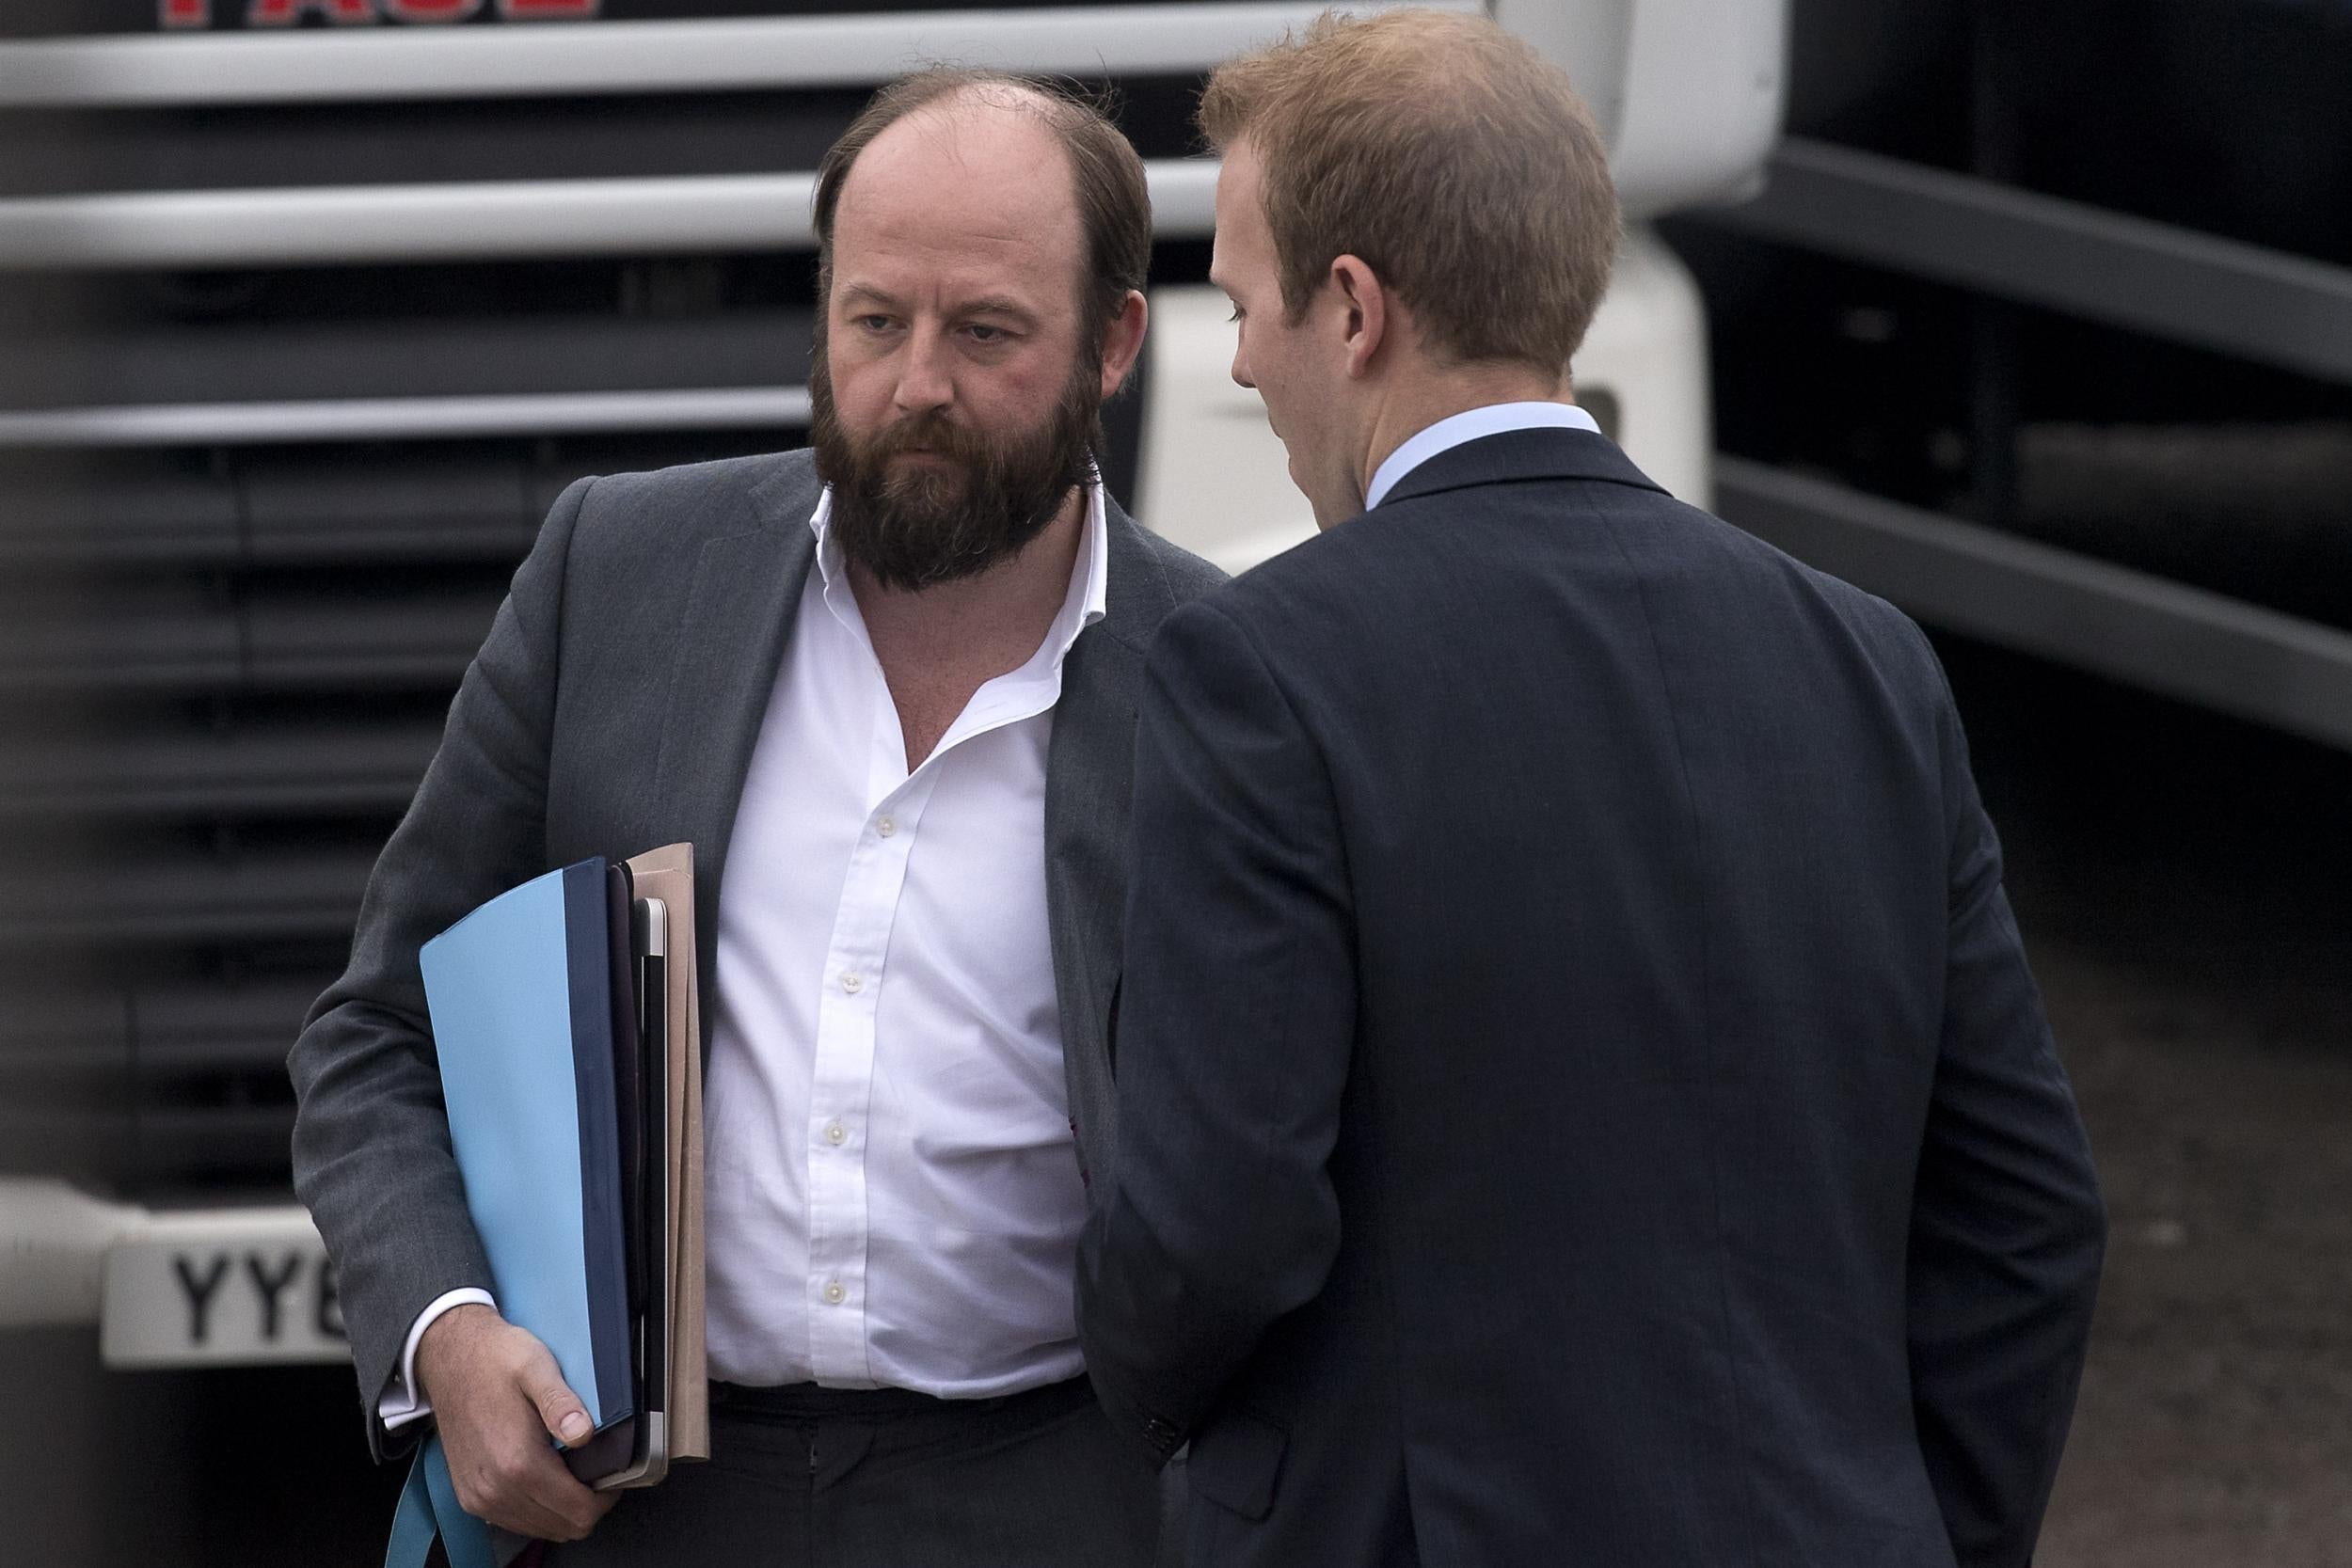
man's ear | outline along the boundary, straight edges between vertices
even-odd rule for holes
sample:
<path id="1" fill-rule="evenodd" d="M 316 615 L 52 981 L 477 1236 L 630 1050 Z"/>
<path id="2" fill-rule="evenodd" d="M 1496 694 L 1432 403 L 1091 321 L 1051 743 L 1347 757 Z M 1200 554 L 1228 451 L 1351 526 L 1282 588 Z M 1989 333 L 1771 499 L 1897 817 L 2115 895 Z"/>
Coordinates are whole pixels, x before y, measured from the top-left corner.
<path id="1" fill-rule="evenodd" d="M 1105 402 L 1117 393 L 1138 357 L 1145 339 L 1148 323 L 1148 304 L 1142 293 L 1130 290 L 1105 331 L 1102 357 L 1102 397 Z"/>
<path id="2" fill-rule="evenodd" d="M 1391 306 L 1382 283 L 1367 263 L 1350 253 L 1333 260 L 1327 279 L 1345 307 L 1344 369 L 1349 378 L 1361 378 L 1369 372 L 1392 329 Z"/>

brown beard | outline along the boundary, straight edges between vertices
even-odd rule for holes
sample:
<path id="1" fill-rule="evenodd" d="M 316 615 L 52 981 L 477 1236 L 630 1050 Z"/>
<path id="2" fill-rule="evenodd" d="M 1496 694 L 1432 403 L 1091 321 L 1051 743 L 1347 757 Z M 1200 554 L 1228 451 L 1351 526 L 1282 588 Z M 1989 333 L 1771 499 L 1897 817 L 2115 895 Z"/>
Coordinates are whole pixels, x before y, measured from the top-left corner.
<path id="1" fill-rule="evenodd" d="M 970 578 L 1018 553 L 1041 532 L 1092 469 L 1091 452 L 1101 444 L 1099 364 L 1094 356 L 1081 355 L 1052 415 L 1042 425 L 999 441 L 933 412 L 904 419 L 866 436 L 850 433 L 841 424 L 832 394 L 826 347 L 821 332 L 814 349 L 811 378 L 812 440 L 818 474 L 833 486 L 829 528 L 847 559 L 864 567 L 883 587 L 911 592 Z M 942 454 L 946 463 L 894 467 L 892 458 L 914 450 Z"/>

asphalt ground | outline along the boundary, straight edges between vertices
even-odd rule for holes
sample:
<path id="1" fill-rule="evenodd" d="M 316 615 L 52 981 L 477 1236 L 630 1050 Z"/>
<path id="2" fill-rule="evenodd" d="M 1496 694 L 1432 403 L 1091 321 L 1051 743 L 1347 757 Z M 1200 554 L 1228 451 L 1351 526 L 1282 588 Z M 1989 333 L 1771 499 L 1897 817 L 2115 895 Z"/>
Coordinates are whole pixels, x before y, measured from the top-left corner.
<path id="1" fill-rule="evenodd" d="M 2090 1132 L 2110 1212 L 2110 1247 L 2077 1414 L 2037 1558 L 2042 1568 L 2331 1568 L 2352 1564 L 2352 757 L 2012 657 L 1947 644 L 1946 659 L 1971 732 L 1980 783 L 2008 848 L 2010 890 Z"/>
<path id="2" fill-rule="evenodd" d="M 2352 1568 L 2352 964 L 2351 757 L 2009 656 L 1944 643 L 1990 809 L 2008 844 L 2011 895 L 2097 1150 L 2114 1236 L 2078 1411 L 2037 1560 L 2047 1568 Z M 99 1369 L 94 1331 L 0 1335 L 0 1564 L 115 1568 L 374 1568 L 399 1477 L 368 1465 L 347 1372 L 335 1369 L 127 1374 Z"/>

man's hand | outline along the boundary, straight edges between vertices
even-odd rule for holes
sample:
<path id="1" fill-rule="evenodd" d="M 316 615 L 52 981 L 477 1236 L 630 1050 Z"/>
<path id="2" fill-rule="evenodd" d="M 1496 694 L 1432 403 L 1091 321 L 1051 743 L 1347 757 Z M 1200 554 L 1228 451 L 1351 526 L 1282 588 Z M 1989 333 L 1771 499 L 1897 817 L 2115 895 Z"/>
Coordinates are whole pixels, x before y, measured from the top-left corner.
<path id="1" fill-rule="evenodd" d="M 565 1384 L 551 1352 L 531 1333 L 508 1323 L 490 1307 L 471 1303 L 452 1308 L 429 1325 L 418 1346 L 416 1370 L 439 1431 L 457 1498 L 465 1510 L 488 1523 L 531 1538 L 559 1542 L 581 1540 L 611 1507 L 617 1494 L 596 1492 L 576 1480 L 546 1439 L 551 1435 L 569 1447 L 586 1439 L 593 1430 L 583 1404 Z"/>

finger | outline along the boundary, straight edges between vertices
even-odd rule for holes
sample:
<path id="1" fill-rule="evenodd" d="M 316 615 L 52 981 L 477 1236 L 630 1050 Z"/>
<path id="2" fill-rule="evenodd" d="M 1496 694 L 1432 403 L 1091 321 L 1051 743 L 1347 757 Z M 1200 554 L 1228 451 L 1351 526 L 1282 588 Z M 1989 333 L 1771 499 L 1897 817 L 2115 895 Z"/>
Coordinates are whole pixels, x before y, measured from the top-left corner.
<path id="1" fill-rule="evenodd" d="M 486 1523 L 531 1540 L 565 1541 L 577 1539 L 577 1534 L 561 1515 L 525 1495 L 501 1501 L 501 1505 L 481 1514 Z"/>
<path id="2" fill-rule="evenodd" d="M 480 1489 L 470 1497 L 461 1488 L 458 1502 L 470 1513 L 495 1527 L 532 1539 L 557 1540 L 573 1538 L 570 1525 L 558 1511 L 537 1498 L 527 1484 L 510 1481 Z"/>
<path id="3" fill-rule="evenodd" d="M 576 1481 L 554 1450 L 534 1443 L 532 1451 L 508 1468 L 495 1495 L 493 1510 L 481 1515 L 491 1523 L 534 1539 L 570 1541 L 580 1539 L 602 1513 L 595 1492 Z"/>
<path id="4" fill-rule="evenodd" d="M 601 1491 L 593 1489 L 588 1490 L 584 1514 L 576 1520 L 580 1537 L 585 1537 L 612 1508 L 622 1496 L 620 1490 Z"/>
<path id="5" fill-rule="evenodd" d="M 532 1501 L 554 1521 L 548 1540 L 571 1541 L 583 1538 L 610 1508 L 617 1494 L 599 1493 L 578 1481 L 550 1449 L 546 1454 L 549 1466 L 532 1477 Z"/>
<path id="6" fill-rule="evenodd" d="M 582 1402 L 564 1382 L 551 1353 L 534 1341 L 533 1352 L 519 1370 L 522 1390 L 537 1411 L 546 1432 L 567 1447 L 576 1447 L 592 1435 L 595 1427 Z"/>
<path id="7" fill-rule="evenodd" d="M 515 1491 L 528 1496 L 533 1505 L 580 1531 L 602 1515 L 606 1497 L 574 1475 L 563 1453 L 533 1435 L 530 1449 L 514 1470 Z"/>

